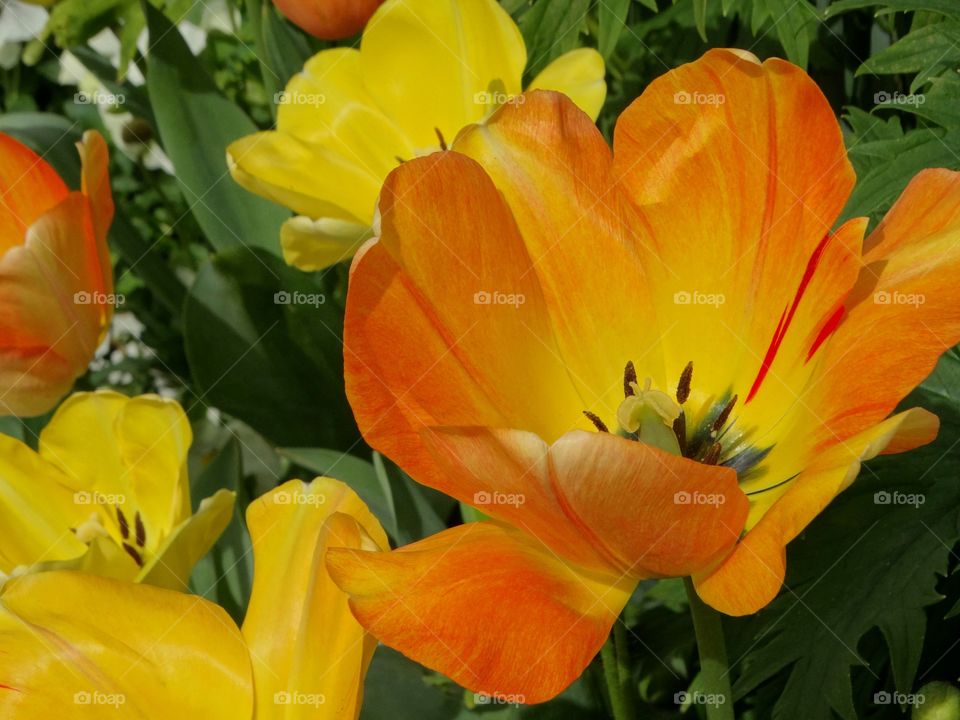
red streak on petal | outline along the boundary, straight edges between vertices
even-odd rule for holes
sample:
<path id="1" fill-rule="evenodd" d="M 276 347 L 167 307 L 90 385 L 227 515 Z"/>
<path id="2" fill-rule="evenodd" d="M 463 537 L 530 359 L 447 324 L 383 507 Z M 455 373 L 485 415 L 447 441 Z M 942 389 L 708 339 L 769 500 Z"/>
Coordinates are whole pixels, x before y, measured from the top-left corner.
<path id="1" fill-rule="evenodd" d="M 8 690 L 16 692 L 21 692 L 19 689 L 0 683 L 0 690 Z"/>
<path id="2" fill-rule="evenodd" d="M 826 340 L 837 329 L 845 314 L 845 308 L 842 304 L 830 317 L 821 329 L 816 338 L 812 344 L 807 356 L 805 362 L 809 362 L 817 351 Z"/>
<path id="3" fill-rule="evenodd" d="M 789 310 L 782 315 L 757 375 L 747 396 L 745 403 L 749 403 L 755 396 L 767 374 L 773 362 L 791 323 L 801 300 L 819 264 L 831 235 L 827 233 L 812 253 Z"/>

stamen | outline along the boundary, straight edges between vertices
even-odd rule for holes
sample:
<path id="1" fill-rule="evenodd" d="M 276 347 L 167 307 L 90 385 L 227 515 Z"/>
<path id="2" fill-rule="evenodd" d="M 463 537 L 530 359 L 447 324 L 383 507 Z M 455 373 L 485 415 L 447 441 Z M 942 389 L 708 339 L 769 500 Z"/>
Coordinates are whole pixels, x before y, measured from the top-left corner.
<path id="1" fill-rule="evenodd" d="M 628 361 L 625 366 L 623 384 L 624 396 L 628 397 L 634 394 L 633 385 L 637 383 L 638 379 L 635 367 L 632 361 Z"/>
<path id="2" fill-rule="evenodd" d="M 609 433 L 609 429 L 601 419 L 595 414 L 587 410 L 584 410 L 583 413 L 594 425 L 598 431 L 602 432 Z"/>
<path id="3" fill-rule="evenodd" d="M 716 465 L 720 458 L 722 451 L 721 443 L 715 442 L 709 448 L 701 461 L 703 464 L 712 465 Z"/>
<path id="4" fill-rule="evenodd" d="M 137 511 L 135 517 L 136 542 L 139 547 L 144 548 L 146 536 L 145 528 L 142 521 L 139 511 Z"/>
<path id="5" fill-rule="evenodd" d="M 143 560 L 141 554 L 137 550 L 126 543 L 123 543 L 122 548 L 134 559 L 138 566 L 143 567 Z"/>
<path id="6" fill-rule="evenodd" d="M 435 127 L 435 132 L 438 138 L 440 146 L 443 151 L 447 151 L 448 147 L 445 140 L 443 135 L 439 128 Z"/>
<path id="7" fill-rule="evenodd" d="M 125 540 L 129 538 L 129 527 L 128 522 L 120 507 L 116 507 L 116 511 L 117 515 L 120 532 L 123 539 Z"/>
<path id="8" fill-rule="evenodd" d="M 676 394 L 677 401 L 681 404 L 685 403 L 690 394 L 693 368 L 693 364 L 690 360 L 683 370 L 678 383 Z"/>
<path id="9" fill-rule="evenodd" d="M 400 165 L 404 164 L 406 161 L 405 159 L 397 155 L 395 155 L 395 159 L 398 163 Z"/>
<path id="10" fill-rule="evenodd" d="M 729 418 L 732 411 L 739 397 L 735 394 L 723 409 L 714 422 L 711 429 L 716 432 L 723 428 Z"/>
<path id="11" fill-rule="evenodd" d="M 673 423 L 673 430 L 677 438 L 682 457 L 687 455 L 687 448 L 686 425 L 685 415 L 681 409 L 681 411 Z"/>

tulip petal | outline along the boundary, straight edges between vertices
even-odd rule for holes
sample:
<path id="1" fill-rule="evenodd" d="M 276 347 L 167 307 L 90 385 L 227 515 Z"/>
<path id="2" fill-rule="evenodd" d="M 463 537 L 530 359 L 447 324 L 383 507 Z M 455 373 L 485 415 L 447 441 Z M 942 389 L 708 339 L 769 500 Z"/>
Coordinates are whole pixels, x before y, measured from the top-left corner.
<path id="1" fill-rule="evenodd" d="M 599 115 L 606 97 L 605 66 L 602 55 L 592 48 L 578 48 L 562 55 L 553 61 L 539 73 L 529 86 L 529 90 L 541 89 L 558 91 L 566 95 L 584 112 L 595 120 Z"/>
<path id="2" fill-rule="evenodd" d="M 27 147 L 6 134 L 0 133 L 0 254 L 23 243 L 27 230 L 34 221 L 62 201 L 69 194 L 66 186 L 49 164 Z"/>
<path id="3" fill-rule="evenodd" d="M 899 414 L 826 450 L 790 484 L 768 494 L 752 512 L 751 523 L 756 522 L 729 556 L 716 569 L 695 576 L 697 591 L 706 603 L 729 615 L 739 616 L 754 613 L 771 601 L 779 591 L 785 576 L 786 544 L 800 533 L 836 496 L 853 482 L 859 472 L 861 462 L 871 459 L 891 446 L 916 445 L 931 441 L 935 437 L 939 424 L 936 416 L 924 410 L 915 408 Z"/>
<path id="4" fill-rule="evenodd" d="M 526 60 L 526 50 L 520 31 L 507 12 L 494 0 L 469 0 L 455 3 L 448 0 L 425 0 L 415 3 L 391 1 L 385 3 L 372 17 L 364 32 L 361 47 L 361 59 L 366 86 L 384 111 L 394 119 L 418 148 L 437 147 L 437 128 L 450 142 L 464 126 L 482 119 L 490 106 L 478 96 L 485 93 L 518 94 Z"/>
<path id="5" fill-rule="evenodd" d="M 288 705 L 284 718 L 357 718 L 362 699 L 363 683 L 376 643 L 350 614 L 346 596 L 328 576 L 324 560 L 328 547 L 383 549 L 390 547 L 383 529 L 358 496 L 343 483 L 327 478 L 318 478 L 309 484 L 293 480 L 253 502 L 248 508 L 247 519 L 255 555 L 254 587 L 243 629 L 253 659 L 257 701 L 257 718 L 277 715 L 276 703 Z M 304 701 L 285 702 L 291 695 Z"/>
<path id="6" fill-rule="evenodd" d="M 82 142 L 77 144 L 82 164 L 82 192 L 89 200 L 93 233 L 96 243 L 87 248 L 91 255 L 91 267 L 100 266 L 100 284 L 95 288 L 106 294 L 113 293 L 113 274 L 107 239 L 108 232 L 114 216 L 114 206 L 110 184 L 108 147 L 103 137 L 97 131 L 85 131 Z"/>
<path id="7" fill-rule="evenodd" d="M 253 704 L 250 660 L 239 631 L 223 609 L 200 598 L 85 574 L 57 571 L 26 576 L 6 583 L 0 601 L 0 715 L 11 720 L 62 717 L 81 719 L 117 716 L 156 719 L 199 717 L 222 720 L 252 717 Z"/>
<path id="8" fill-rule="evenodd" d="M 468 474 L 476 491 L 472 496 L 457 496 L 461 482 L 450 481 L 450 492 L 465 502 L 532 535 L 558 555 L 585 567 L 636 578 L 686 575 L 703 568 L 728 552 L 737 541 L 747 516 L 748 505 L 732 469 L 699 464 L 652 447 L 609 434 L 572 431 L 550 446 L 529 432 L 480 428 L 435 428 L 425 432 L 428 447 L 434 454 L 441 472 L 450 477 Z"/>
<path id="9" fill-rule="evenodd" d="M 284 259 L 287 263 L 304 271 L 312 271 L 321 270 L 335 264 L 352 258 L 362 245 L 373 236 L 373 230 L 368 226 L 352 222 L 330 218 L 314 220 L 304 216 L 297 216 L 285 222 L 281 228 L 281 243 Z"/>
<path id="10" fill-rule="evenodd" d="M 307 32 L 321 39 L 332 40 L 346 38 L 359 32 L 383 0 L 323 0 L 322 2 L 298 0 L 274 0 L 276 6 L 289 20 Z"/>
<path id="11" fill-rule="evenodd" d="M 330 549 L 326 561 L 336 582 L 351 596 L 350 606 L 361 623 L 380 640 L 472 690 L 496 696 L 518 696 L 514 702 L 537 703 L 554 697 L 578 677 L 601 647 L 634 586 L 634 580 L 595 574 L 564 564 L 538 542 L 517 531 L 484 522 L 458 526 L 393 552 L 374 553 L 345 549 Z"/>
<path id="12" fill-rule="evenodd" d="M 815 82 L 798 67 L 776 58 L 762 63 L 743 51 L 711 50 L 698 60 L 673 70 L 653 81 L 620 118 L 615 133 L 615 173 L 636 208 L 635 224 L 649 249 L 647 280 L 661 310 L 660 327 L 672 329 L 663 342 L 668 373 L 674 377 L 693 360 L 695 385 L 706 403 L 728 391 L 741 397 L 740 423 L 748 425 L 749 396 L 766 391 L 761 380 L 766 357 L 792 332 L 806 337 L 812 329 L 789 322 L 790 309 L 803 293 L 812 258 L 839 215 L 855 181 L 835 114 Z M 822 307 L 808 315 L 820 319 L 835 297 L 809 299 Z"/>

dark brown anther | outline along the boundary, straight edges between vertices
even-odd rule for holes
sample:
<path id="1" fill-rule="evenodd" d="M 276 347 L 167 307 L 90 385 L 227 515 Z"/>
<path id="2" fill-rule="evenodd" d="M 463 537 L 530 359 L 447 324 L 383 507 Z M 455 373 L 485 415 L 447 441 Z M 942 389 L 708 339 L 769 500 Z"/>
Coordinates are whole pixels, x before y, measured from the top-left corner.
<path id="1" fill-rule="evenodd" d="M 439 141 L 440 146 L 443 151 L 447 151 L 448 147 L 444 137 L 440 129 L 435 127 L 435 132 Z"/>
<path id="2" fill-rule="evenodd" d="M 146 538 L 146 532 L 139 511 L 137 511 L 135 517 L 136 543 L 140 548 L 144 547 Z"/>
<path id="3" fill-rule="evenodd" d="M 715 433 L 721 430 L 728 420 L 739 396 L 734 395 L 730 401 L 729 401 L 717 417 L 712 426 L 712 429 Z"/>
<path id="4" fill-rule="evenodd" d="M 122 548 L 134 559 L 138 566 L 143 566 L 143 559 L 140 553 L 134 548 L 127 543 L 123 543 Z"/>
<path id="5" fill-rule="evenodd" d="M 405 159 L 399 156 L 395 156 L 395 159 L 398 163 L 400 165 L 404 164 L 406 161 Z"/>
<path id="6" fill-rule="evenodd" d="M 120 507 L 117 507 L 116 510 L 119 527 L 122 538 L 125 540 L 129 538 L 129 525 L 127 520 Z"/>
<path id="7" fill-rule="evenodd" d="M 685 367 L 681 374 L 678 384 L 676 393 L 676 397 L 679 404 L 684 404 L 689 397 L 691 386 L 693 367 L 692 360 Z"/>
<path id="8" fill-rule="evenodd" d="M 608 433 L 609 431 L 607 427 L 603 421 L 595 414 L 584 409 L 583 413 L 594 425 L 598 431 Z"/>
<path id="9" fill-rule="evenodd" d="M 679 448 L 682 456 L 686 456 L 687 452 L 686 422 L 684 413 L 681 411 L 677 418 L 673 421 L 673 431 L 677 439 Z"/>
<path id="10" fill-rule="evenodd" d="M 633 384 L 637 384 L 637 375 L 635 367 L 632 361 L 627 361 L 624 371 L 623 389 L 625 398 L 634 394 Z"/>
<path id="11" fill-rule="evenodd" d="M 708 465 L 716 465 L 720 458 L 722 451 L 722 446 L 719 442 L 715 442 L 708 449 L 701 462 Z"/>

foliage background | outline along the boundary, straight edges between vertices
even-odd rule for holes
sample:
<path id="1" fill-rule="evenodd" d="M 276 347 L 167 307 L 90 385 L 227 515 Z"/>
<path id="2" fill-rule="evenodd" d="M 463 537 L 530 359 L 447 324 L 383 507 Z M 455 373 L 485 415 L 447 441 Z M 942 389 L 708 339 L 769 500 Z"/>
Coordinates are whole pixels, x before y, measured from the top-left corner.
<path id="1" fill-rule="evenodd" d="M 229 177 L 224 158 L 227 143 L 274 122 L 274 96 L 312 53 L 328 45 L 302 34 L 262 0 L 60 0 L 47 23 L 8 0 L 0 20 L 0 127 L 43 154 L 76 187 L 80 169 L 73 145 L 85 128 L 98 128 L 110 139 L 117 217 L 111 232 L 118 292 L 126 296 L 119 320 L 80 388 L 112 387 L 131 394 L 158 391 L 178 398 L 190 414 L 196 437 L 191 459 L 195 499 L 229 486 L 241 497 L 235 522 L 194 575 L 194 588 L 242 619 L 253 569 L 242 518 L 246 502 L 286 478 L 327 474 L 347 481 L 367 500 L 398 545 L 461 521 L 466 510 L 415 483 L 361 441 L 342 388 L 342 313 L 347 267 L 309 274 L 287 267 L 278 256 L 278 229 L 287 212 L 242 191 Z M 907 709 L 877 702 L 876 692 L 912 693 L 933 680 L 955 682 L 960 674 L 960 586 L 955 549 L 960 535 L 960 355 L 955 348 L 908 401 L 938 412 L 944 428 L 933 447 L 869 464 L 860 477 L 790 548 L 786 589 L 773 604 L 754 617 L 726 622 L 739 714 L 750 719 L 904 718 Z M 762 58 L 780 55 L 808 69 L 841 118 L 858 182 L 843 217 L 867 215 L 876 223 L 918 169 L 960 166 L 960 3 L 954 0 L 608 0 L 502 0 L 524 31 L 532 76 L 557 55 L 582 44 L 597 47 L 607 60 L 609 96 L 598 124 L 609 138 L 617 116 L 652 78 L 719 45 L 748 49 Z M 559 700 L 532 708 L 492 706 L 387 649 L 379 650 L 369 680 L 363 718 L 590 718 L 604 715 L 604 700 L 595 666 Z M 674 694 L 695 685 L 695 648 L 682 590 L 674 580 L 643 584 L 627 609 L 636 680 L 646 718 L 695 717 L 699 709 L 678 707 Z M 318 307 L 274 304 L 271 296 L 281 291 L 323 294 L 327 301 Z M 875 492 L 924 493 L 921 507 L 876 504 Z M 4 422 L 3 430 L 30 442 L 47 418 Z M 85 92 L 110 93 L 123 100 L 116 108 L 83 101 Z"/>

